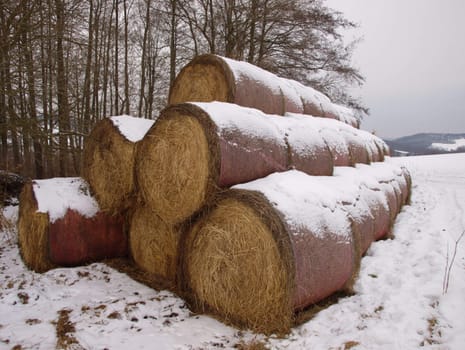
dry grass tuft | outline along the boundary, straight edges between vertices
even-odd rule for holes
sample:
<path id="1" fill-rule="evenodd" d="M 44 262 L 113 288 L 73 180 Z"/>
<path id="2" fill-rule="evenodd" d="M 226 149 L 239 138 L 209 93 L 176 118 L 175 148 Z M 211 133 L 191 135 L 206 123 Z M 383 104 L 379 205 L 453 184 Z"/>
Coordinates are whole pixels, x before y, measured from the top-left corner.
<path id="1" fill-rule="evenodd" d="M 57 344 L 56 349 L 83 349 L 73 334 L 76 333 L 75 324 L 70 321 L 69 315 L 72 311 L 68 309 L 63 309 L 58 312 L 58 320 L 54 323 L 56 328 Z"/>
<path id="2" fill-rule="evenodd" d="M 131 220 L 130 235 L 129 239 L 131 255 L 136 264 L 143 270 L 171 281 L 175 281 L 179 237 L 180 233 L 173 225 L 167 224 L 154 213 L 149 207 L 142 206 L 136 208 Z"/>
<path id="3" fill-rule="evenodd" d="M 251 340 L 253 341 L 247 342 L 247 343 L 242 341 L 234 345 L 234 348 L 240 350 L 267 350 L 266 344 L 264 342 L 256 340 Z"/>
<path id="4" fill-rule="evenodd" d="M 56 266 L 50 261 L 48 249 L 48 241 L 49 219 L 48 214 L 37 212 L 37 202 L 34 194 L 32 182 L 28 182 L 24 187 L 20 196 L 20 201 L 18 227 L 18 238 L 21 255 L 26 265 L 31 269 L 37 272 L 44 272 Z"/>
<path id="5" fill-rule="evenodd" d="M 210 311 L 219 315 L 224 321 L 265 333 L 280 332 L 287 332 L 292 324 L 293 312 L 291 305 L 291 295 L 293 275 L 289 265 L 289 258 L 283 255 L 282 241 L 277 241 L 272 225 L 254 209 L 254 203 L 243 203 L 244 199 L 227 198 L 214 208 L 205 219 L 201 219 L 188 234 L 184 243 L 182 267 L 187 288 L 193 295 L 194 302 L 201 311 Z"/>
<path id="6" fill-rule="evenodd" d="M 135 151 L 135 144 L 124 137 L 110 119 L 107 118 L 102 120 L 95 126 L 90 135 L 86 138 L 84 148 L 82 174 L 83 178 L 87 180 L 102 210 L 114 214 L 119 213 L 131 206 L 134 189 L 134 175 L 133 175 Z"/>

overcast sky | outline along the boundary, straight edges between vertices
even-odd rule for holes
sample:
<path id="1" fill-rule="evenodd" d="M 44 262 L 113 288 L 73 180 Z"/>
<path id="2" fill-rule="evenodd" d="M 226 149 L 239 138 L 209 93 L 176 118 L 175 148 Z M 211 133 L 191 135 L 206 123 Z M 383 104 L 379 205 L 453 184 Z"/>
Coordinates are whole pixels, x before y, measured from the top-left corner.
<path id="1" fill-rule="evenodd" d="M 346 35 L 350 38 L 363 35 L 363 41 L 359 45 L 353 57 L 355 66 L 359 68 L 366 78 L 366 82 L 363 87 L 355 92 L 370 109 L 371 115 L 365 118 L 361 128 L 375 132 L 380 136 L 390 138 L 409 135 L 422 132 L 438 132 L 465 133 L 465 0 L 326 0 L 327 6 L 343 12 L 346 18 L 359 23 L 360 28 Z"/>

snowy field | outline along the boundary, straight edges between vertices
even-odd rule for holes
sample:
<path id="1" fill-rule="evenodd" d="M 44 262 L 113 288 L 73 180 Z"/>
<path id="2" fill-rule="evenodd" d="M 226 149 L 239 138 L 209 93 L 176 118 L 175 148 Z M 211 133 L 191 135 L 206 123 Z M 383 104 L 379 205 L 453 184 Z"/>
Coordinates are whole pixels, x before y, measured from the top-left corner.
<path id="1" fill-rule="evenodd" d="M 394 229 L 395 239 L 373 243 L 363 260 L 355 295 L 345 298 L 316 315 L 313 319 L 295 329 L 285 338 L 269 337 L 242 331 L 226 326 L 211 317 L 191 314 L 181 299 L 166 291 L 155 291 L 100 263 L 78 268 L 56 269 L 41 275 L 29 271 L 22 263 L 17 246 L 15 228 L 5 228 L 0 234 L 0 349 L 53 349 L 57 348 L 78 349 L 243 349 L 261 348 L 278 349 L 416 349 L 420 348 L 465 350 L 465 236 L 460 241 L 460 236 L 465 230 L 465 154 L 459 154 L 391 159 L 408 166 L 413 178 L 412 205 L 404 207 L 397 219 Z M 5 208 L 5 215 L 14 220 L 16 213 L 12 208 Z"/>

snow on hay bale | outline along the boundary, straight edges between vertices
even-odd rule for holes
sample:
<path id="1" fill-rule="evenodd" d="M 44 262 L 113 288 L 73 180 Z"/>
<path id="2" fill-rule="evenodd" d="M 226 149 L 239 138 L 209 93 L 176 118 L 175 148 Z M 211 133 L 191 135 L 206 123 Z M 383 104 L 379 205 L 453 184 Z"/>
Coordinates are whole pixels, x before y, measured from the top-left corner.
<path id="1" fill-rule="evenodd" d="M 195 310 L 211 312 L 227 322 L 240 326 L 267 333 L 288 331 L 297 313 L 339 291 L 350 289 L 357 274 L 361 257 L 375 237 L 375 217 L 369 208 L 384 193 L 380 182 L 387 178 L 397 182 L 399 173 L 395 166 L 388 164 L 383 167 L 378 167 L 376 175 L 364 167 L 335 169 L 335 176 L 314 177 L 295 170 L 282 173 L 275 173 L 265 178 L 237 186 L 215 199 L 181 240 L 179 286 L 185 297 Z"/>
<path id="2" fill-rule="evenodd" d="M 282 78 L 249 63 L 209 54 L 198 56 L 182 69 L 174 81 L 169 94 L 169 104 L 195 101 L 202 102 L 219 101 L 233 103 L 243 106 L 260 109 L 266 113 L 282 115 L 286 112 L 302 113 L 315 116 L 338 119 L 355 127 L 359 127 L 359 120 L 351 109 L 332 103 L 328 97 L 312 88 L 303 85 L 296 81 Z"/>
<path id="3" fill-rule="evenodd" d="M 144 206 L 138 206 L 132 215 L 129 234 L 130 250 L 131 255 L 136 265 L 144 271 L 164 280 L 174 282 L 176 277 L 178 244 L 180 233 L 180 229 L 172 225 L 166 223 L 153 212 L 150 207 Z"/>
<path id="4" fill-rule="evenodd" d="M 120 213 L 131 205 L 131 199 L 134 189 L 134 178 L 133 174 L 135 145 L 145 134 L 155 121 L 123 115 L 106 118 L 98 122 L 89 136 L 85 139 L 83 161 L 83 176 L 88 182 L 102 210 L 106 211 L 112 214 Z"/>
<path id="5" fill-rule="evenodd" d="M 58 266 L 73 266 L 107 258 L 125 256 L 127 252 L 127 239 L 123 229 L 123 221 L 120 217 L 107 215 L 100 211 L 97 203 L 94 198 L 90 196 L 88 184 L 82 178 L 55 178 L 44 180 L 36 180 L 26 183 L 20 196 L 20 202 L 18 226 L 20 251 L 23 259 L 27 266 L 37 272 L 43 272 Z"/>
<path id="6" fill-rule="evenodd" d="M 339 121 L 330 119 L 317 118 L 313 118 L 311 124 L 313 128 L 316 128 L 328 146 L 332 155 L 334 166 L 353 166 L 358 163 L 368 164 L 372 162 L 379 162 L 384 161 L 384 148 L 385 142 L 378 137 L 366 131 L 357 129 Z M 302 115 L 291 113 L 286 113 L 286 118 L 291 117 L 297 118 Z"/>
<path id="7" fill-rule="evenodd" d="M 197 211 L 214 196 L 218 189 L 260 178 L 272 173 L 286 170 L 291 167 L 316 175 L 331 175 L 333 169 L 331 155 L 328 148 L 315 128 L 305 127 L 298 118 L 285 118 L 267 115 L 260 111 L 227 103 L 213 102 L 211 103 L 189 103 L 170 106 L 163 110 L 159 118 L 138 146 L 136 157 L 136 174 L 139 192 L 144 203 L 149 206 L 166 222 L 172 224 L 180 223 Z M 314 118 L 303 118 L 308 126 Z"/>

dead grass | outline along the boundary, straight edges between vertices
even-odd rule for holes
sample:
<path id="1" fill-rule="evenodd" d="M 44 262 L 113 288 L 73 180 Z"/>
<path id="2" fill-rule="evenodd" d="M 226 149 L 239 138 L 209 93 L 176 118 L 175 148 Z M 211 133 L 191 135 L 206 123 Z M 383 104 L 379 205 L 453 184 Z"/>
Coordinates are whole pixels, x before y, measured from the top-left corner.
<path id="1" fill-rule="evenodd" d="M 57 343 L 56 348 L 65 350 L 68 349 L 83 349 L 73 334 L 76 333 L 75 324 L 70 321 L 69 316 L 72 310 L 67 309 L 63 309 L 58 312 L 58 320 L 54 324 L 56 329 Z"/>
<path id="2" fill-rule="evenodd" d="M 256 340 L 251 340 L 253 341 L 247 342 L 242 341 L 234 345 L 234 348 L 240 350 L 267 350 L 268 348 L 264 342 Z"/>

